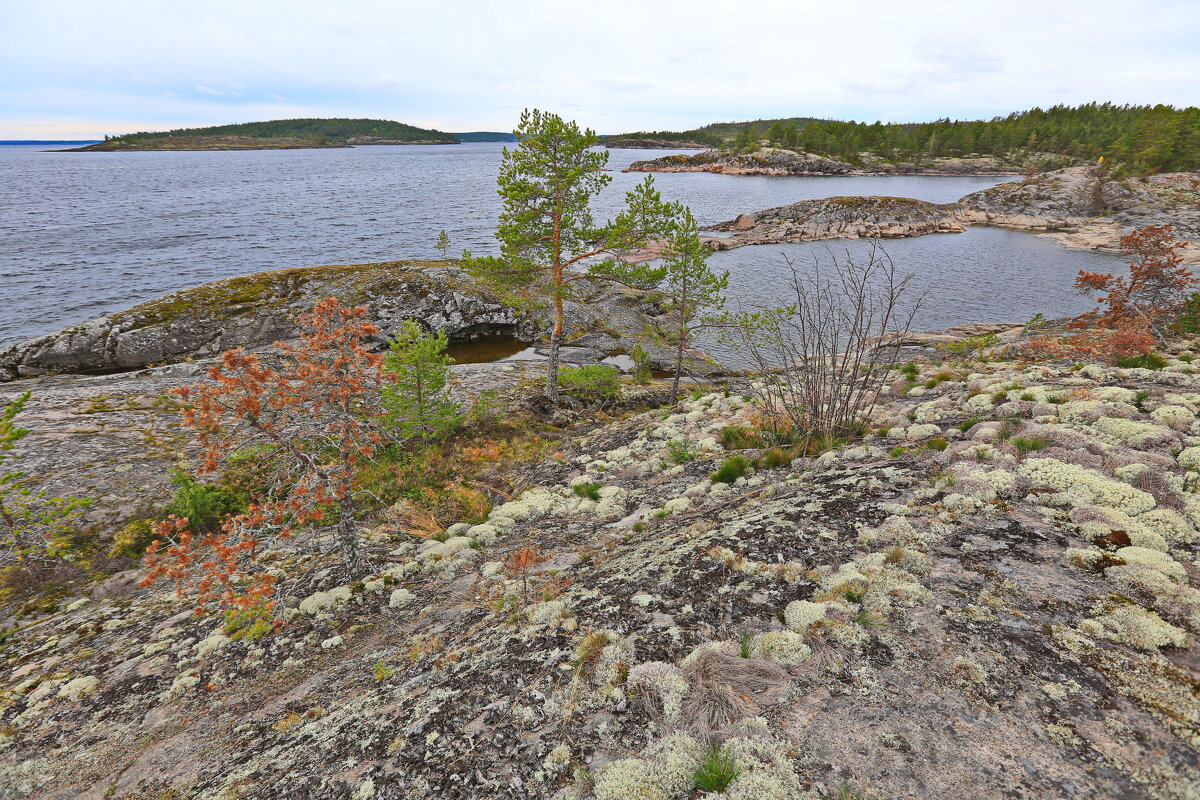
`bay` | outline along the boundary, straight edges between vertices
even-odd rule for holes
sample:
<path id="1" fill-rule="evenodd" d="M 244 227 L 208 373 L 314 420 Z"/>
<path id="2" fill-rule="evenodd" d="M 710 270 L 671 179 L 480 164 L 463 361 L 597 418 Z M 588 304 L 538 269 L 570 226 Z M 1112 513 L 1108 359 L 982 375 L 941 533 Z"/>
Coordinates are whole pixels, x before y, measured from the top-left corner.
<path id="1" fill-rule="evenodd" d="M 376 146 L 341 149 L 219 152 L 49 153 L 44 146 L 0 146 L 0 343 L 28 338 L 206 281 L 269 269 L 439 257 L 433 245 L 440 230 L 446 229 L 455 255 L 465 247 L 478 254 L 496 251 L 493 233 L 500 204 L 494 188 L 502 144 L 480 143 L 451 146 Z M 966 321 L 1025 320 L 1038 310 L 1053 318 L 1091 307 L 1070 288 L 1078 270 L 1120 270 L 1121 260 L 1112 255 L 1067 249 L 1050 240 L 1002 230 L 978 228 L 963 234 L 933 235 L 885 243 L 901 272 L 914 272 L 917 286 L 931 294 L 917 325 L 926 330 Z M 743 212 L 838 194 L 907 196 L 944 203 L 1008 179 L 983 177 L 777 177 L 674 173 L 654 176 L 665 198 L 689 204 L 702 225 L 730 219 Z M 713 255 L 713 267 L 730 270 L 734 299 L 750 304 L 777 301 L 788 272 L 783 254 L 801 263 L 848 251 L 861 256 L 866 242 L 824 242 L 798 245 L 746 247 Z M 616 213 L 625 192 L 646 175 L 619 171 L 631 162 L 673 152 L 613 150 L 610 154 L 614 180 L 596 203 L 601 219 Z"/>

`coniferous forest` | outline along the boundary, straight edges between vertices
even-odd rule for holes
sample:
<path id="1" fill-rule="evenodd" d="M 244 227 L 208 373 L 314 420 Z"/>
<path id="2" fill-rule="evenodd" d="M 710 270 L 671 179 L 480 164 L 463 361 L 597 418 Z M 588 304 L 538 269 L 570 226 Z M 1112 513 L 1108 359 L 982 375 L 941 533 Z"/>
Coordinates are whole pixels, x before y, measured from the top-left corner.
<path id="1" fill-rule="evenodd" d="M 795 118 L 737 123 L 716 123 L 688 131 L 642 132 L 628 136 L 694 142 L 715 147 L 730 146 L 745 147 L 763 140 L 779 146 L 861 164 L 865 154 L 895 161 L 918 161 L 924 158 L 976 155 L 1009 156 L 1015 153 L 1058 155 L 1069 161 L 1095 160 L 1102 156 L 1136 171 L 1191 171 L 1200 169 L 1200 107 L 1179 108 L 1165 105 L 1143 106 L 1091 103 L 1082 105 L 1037 108 L 987 120 L 942 120 L 920 123 L 873 123 Z"/>

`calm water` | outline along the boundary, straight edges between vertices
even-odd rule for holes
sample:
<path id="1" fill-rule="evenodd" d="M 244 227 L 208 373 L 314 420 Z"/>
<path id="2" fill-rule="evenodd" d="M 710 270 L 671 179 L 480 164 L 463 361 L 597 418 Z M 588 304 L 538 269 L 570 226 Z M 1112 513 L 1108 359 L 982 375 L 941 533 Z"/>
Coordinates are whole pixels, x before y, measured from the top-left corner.
<path id="1" fill-rule="evenodd" d="M 328 150 L 128 153 L 46 153 L 42 147 L 0 146 L 0 343 L 30 337 L 202 282 L 266 269 L 432 257 L 438 230 L 448 230 L 455 253 L 466 247 L 478 254 L 496 250 L 492 234 L 500 204 L 494 190 L 501 144 L 472 144 L 453 146 L 383 146 Z M 914 272 L 932 295 L 919 326 L 930 329 L 966 321 L 1026 319 L 1036 310 L 1053 317 L 1090 307 L 1070 290 L 1078 269 L 1112 271 L 1122 263 L 1113 256 L 1065 249 L 1050 241 L 1007 231 L 975 229 L 965 234 L 925 236 L 886 244 L 902 272 Z M 692 173 L 655 176 L 664 197 L 689 203 L 702 225 L 729 219 L 741 213 L 807 199 L 842 194 L 907 196 L 946 203 L 1004 179 L 945 177 L 742 177 Z M 712 265 L 731 271 L 735 294 L 749 302 L 776 302 L 785 252 L 796 258 L 862 248 L 861 241 L 746 248 L 714 254 Z M 656 157 L 670 151 L 610 151 L 615 180 L 598 202 L 599 218 L 613 215 L 626 191 L 646 176 L 618 171 L 634 160 Z"/>

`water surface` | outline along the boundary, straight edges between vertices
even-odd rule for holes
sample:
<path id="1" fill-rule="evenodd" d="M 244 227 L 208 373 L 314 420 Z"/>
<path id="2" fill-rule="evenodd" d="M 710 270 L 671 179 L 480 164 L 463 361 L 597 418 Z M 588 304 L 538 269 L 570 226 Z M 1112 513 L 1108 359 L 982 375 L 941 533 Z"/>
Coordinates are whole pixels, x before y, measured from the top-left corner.
<path id="1" fill-rule="evenodd" d="M 465 247 L 478 254 L 496 251 L 493 233 L 500 204 L 494 188 L 502 144 L 481 143 L 452 146 L 378 146 L 342 149 L 211 152 L 76 153 L 44 152 L 44 147 L 0 146 L 0 343 L 41 334 L 177 290 L 216 279 L 268 269 L 436 257 L 436 234 L 445 228 L 457 253 Z M 1121 264 L 1114 256 L 1065 249 L 1052 242 L 1012 232 L 978 229 L 965 234 L 928 236 L 886 244 L 902 270 L 915 272 L 938 300 L 919 323 L 926 328 L 968 320 L 1026 319 L 1036 310 L 1055 317 L 1087 306 L 1070 291 L 1071 280 L 1079 269 L 1110 271 Z M 674 173 L 654 176 L 665 197 L 689 203 L 701 224 L 717 223 L 749 211 L 838 194 L 910 196 L 943 203 L 1006 179 L 973 177 L 777 177 Z M 778 292 L 782 251 L 801 257 L 835 244 L 750 247 L 714 254 L 712 265 L 732 272 L 734 293 L 748 301 L 768 300 Z M 597 201 L 599 218 L 614 215 L 627 191 L 646 175 L 618 171 L 632 162 L 672 151 L 611 151 L 614 182 Z"/>

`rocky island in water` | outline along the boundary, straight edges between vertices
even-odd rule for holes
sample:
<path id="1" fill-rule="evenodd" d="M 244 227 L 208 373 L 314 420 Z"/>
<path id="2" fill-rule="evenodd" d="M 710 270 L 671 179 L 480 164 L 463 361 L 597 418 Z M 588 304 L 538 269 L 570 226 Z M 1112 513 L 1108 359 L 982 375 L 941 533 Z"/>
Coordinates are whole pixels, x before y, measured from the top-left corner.
<path id="1" fill-rule="evenodd" d="M 289 149 L 332 148 L 362 145 L 434 144 L 456 144 L 460 141 L 452 134 L 419 128 L 394 121 L 363 119 L 292 119 L 156 132 L 145 132 L 108 137 L 102 142 L 62 152 L 100 152 Z"/>

